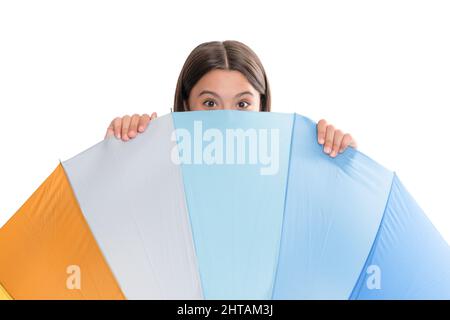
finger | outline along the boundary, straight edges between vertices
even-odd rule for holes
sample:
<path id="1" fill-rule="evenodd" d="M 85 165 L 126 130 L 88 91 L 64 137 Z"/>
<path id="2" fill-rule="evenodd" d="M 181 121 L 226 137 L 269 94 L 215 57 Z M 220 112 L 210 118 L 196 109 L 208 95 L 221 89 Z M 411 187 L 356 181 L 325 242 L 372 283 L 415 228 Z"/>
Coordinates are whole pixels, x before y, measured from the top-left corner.
<path id="1" fill-rule="evenodd" d="M 341 153 L 344 152 L 347 147 L 352 147 L 356 148 L 357 146 L 356 141 L 354 141 L 354 140 L 350 134 L 345 134 L 342 140 L 340 150 L 339 152 Z"/>
<path id="2" fill-rule="evenodd" d="M 349 146 L 355 148 L 356 150 L 357 146 L 358 148 L 356 140 L 352 137 L 351 136 L 351 141 L 349 145 Z"/>
<path id="3" fill-rule="evenodd" d="M 108 138 L 112 136 L 114 136 L 114 131 L 113 122 L 111 122 L 111 123 L 107 129 L 104 139 Z"/>
<path id="4" fill-rule="evenodd" d="M 138 125 L 138 131 L 140 132 L 144 132 L 148 125 L 150 121 L 150 116 L 148 114 L 144 114 L 140 117 Z"/>
<path id="5" fill-rule="evenodd" d="M 151 120 L 152 120 L 156 119 L 157 115 L 156 112 L 153 112 L 151 116 Z"/>
<path id="6" fill-rule="evenodd" d="M 121 136 L 122 119 L 119 117 L 118 117 L 113 120 L 113 126 L 114 134 L 118 140 L 119 138 L 120 140 Z"/>
<path id="7" fill-rule="evenodd" d="M 331 157 L 336 157 L 340 149 L 342 140 L 344 136 L 344 133 L 340 130 L 335 130 L 332 150 L 330 154 Z"/>
<path id="8" fill-rule="evenodd" d="M 136 137 L 138 130 L 137 132 L 137 128 L 140 118 L 141 117 L 137 114 L 135 114 L 131 117 L 130 126 L 128 130 L 128 134 L 129 138 L 133 138 Z"/>
<path id="9" fill-rule="evenodd" d="M 317 132 L 318 142 L 319 144 L 323 144 L 325 141 L 325 137 L 327 124 L 326 120 L 322 119 L 318 122 L 317 127 Z"/>
<path id="10" fill-rule="evenodd" d="M 123 141 L 127 141 L 129 140 L 128 131 L 130 125 L 131 119 L 131 117 L 127 115 L 122 118 L 122 128 L 121 133 L 122 139 Z"/>
<path id="11" fill-rule="evenodd" d="M 326 129 L 325 138 L 324 149 L 323 149 L 325 153 L 329 154 L 331 152 L 333 144 L 334 137 L 334 133 L 335 131 L 334 126 L 330 125 L 328 125 Z"/>

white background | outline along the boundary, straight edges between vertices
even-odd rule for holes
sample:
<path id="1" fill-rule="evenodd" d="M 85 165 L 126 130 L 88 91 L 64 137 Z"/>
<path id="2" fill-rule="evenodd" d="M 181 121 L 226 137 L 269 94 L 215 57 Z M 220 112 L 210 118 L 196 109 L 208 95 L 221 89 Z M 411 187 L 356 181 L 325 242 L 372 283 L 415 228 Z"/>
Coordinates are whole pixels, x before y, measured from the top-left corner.
<path id="1" fill-rule="evenodd" d="M 108 124 L 115 116 L 156 111 L 161 115 L 168 113 L 172 104 L 177 77 L 186 57 L 195 46 L 205 41 L 234 39 L 246 43 L 259 55 L 267 71 L 273 94 L 273 111 L 301 113 L 315 120 L 324 118 L 355 137 L 362 151 L 391 170 L 395 170 L 402 181 L 442 234 L 450 243 L 449 131 L 447 115 L 450 103 L 450 6 L 448 1 L 260 1 L 25 1 L 0 1 L 0 110 L 1 128 L 0 187 L 0 226 L 9 218 L 56 167 L 59 159 L 66 160 L 103 139 Z"/>

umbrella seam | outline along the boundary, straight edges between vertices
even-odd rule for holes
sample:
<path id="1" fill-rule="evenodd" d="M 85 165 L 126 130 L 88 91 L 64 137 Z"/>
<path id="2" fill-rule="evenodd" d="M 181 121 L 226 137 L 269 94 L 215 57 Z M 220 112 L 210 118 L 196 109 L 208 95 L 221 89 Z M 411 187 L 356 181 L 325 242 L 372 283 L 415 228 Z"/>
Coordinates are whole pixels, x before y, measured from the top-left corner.
<path id="1" fill-rule="evenodd" d="M 283 233 L 284 229 L 285 215 L 288 189 L 289 181 L 290 170 L 291 164 L 292 148 L 294 136 L 294 132 L 296 117 L 296 113 L 293 113 L 292 119 L 291 136 L 290 145 L 289 150 L 288 165 L 286 176 L 286 183 L 284 195 L 283 213 L 282 218 L 282 222 L 279 241 L 279 248 L 278 250 L 276 266 L 273 279 L 271 291 L 271 300 L 275 299 L 274 298 L 274 291 L 278 274 L 279 265 L 280 259 L 280 254 L 281 250 Z"/>
<path id="2" fill-rule="evenodd" d="M 356 300 L 358 299 L 354 296 L 356 295 L 356 291 L 358 288 L 361 281 L 364 276 L 364 270 L 365 270 L 368 263 L 372 258 L 376 247 L 379 241 L 380 235 L 384 220 L 385 220 L 387 208 L 392 194 L 393 184 L 396 177 L 396 175 L 394 171 L 392 176 L 389 193 L 386 200 L 385 206 L 382 217 L 379 224 L 378 229 L 370 249 L 367 257 L 363 265 L 363 267 L 356 281 L 349 297 L 347 298 L 350 300 Z"/>

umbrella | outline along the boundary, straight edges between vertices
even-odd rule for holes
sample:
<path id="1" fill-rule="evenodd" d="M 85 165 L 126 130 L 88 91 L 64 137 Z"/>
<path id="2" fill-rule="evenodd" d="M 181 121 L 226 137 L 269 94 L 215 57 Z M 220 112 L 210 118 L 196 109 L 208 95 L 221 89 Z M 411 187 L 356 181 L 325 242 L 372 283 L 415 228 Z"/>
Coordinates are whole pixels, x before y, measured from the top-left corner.
<path id="1" fill-rule="evenodd" d="M 221 110 L 172 113 L 152 121 L 146 131 L 129 142 L 108 138 L 58 165 L 50 175 L 0 230 L 0 297 L 16 299 L 450 299 L 450 248 L 394 173 L 352 147 L 335 158 L 325 155 L 317 142 L 315 122 L 296 113 L 250 112 Z"/>

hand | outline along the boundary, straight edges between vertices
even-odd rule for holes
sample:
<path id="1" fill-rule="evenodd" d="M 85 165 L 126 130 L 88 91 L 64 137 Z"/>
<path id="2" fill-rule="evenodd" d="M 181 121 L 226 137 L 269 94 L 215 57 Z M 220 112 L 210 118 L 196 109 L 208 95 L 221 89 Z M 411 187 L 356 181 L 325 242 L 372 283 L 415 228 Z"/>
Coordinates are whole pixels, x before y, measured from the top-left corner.
<path id="1" fill-rule="evenodd" d="M 324 146 L 323 151 L 331 157 L 336 157 L 338 153 L 344 152 L 347 147 L 357 148 L 357 144 L 350 134 L 344 134 L 341 130 L 335 129 L 333 125 L 327 124 L 326 120 L 322 119 L 317 123 L 317 129 L 318 143 Z"/>
<path id="2" fill-rule="evenodd" d="M 148 125 L 150 121 L 156 118 L 157 114 L 153 112 L 150 117 L 147 113 L 140 116 L 141 115 L 135 114 L 132 116 L 127 115 L 113 119 L 108 128 L 104 138 L 105 139 L 109 137 L 114 136 L 118 139 L 122 139 L 123 141 L 127 141 L 136 137 L 138 133 L 144 132 Z"/>

